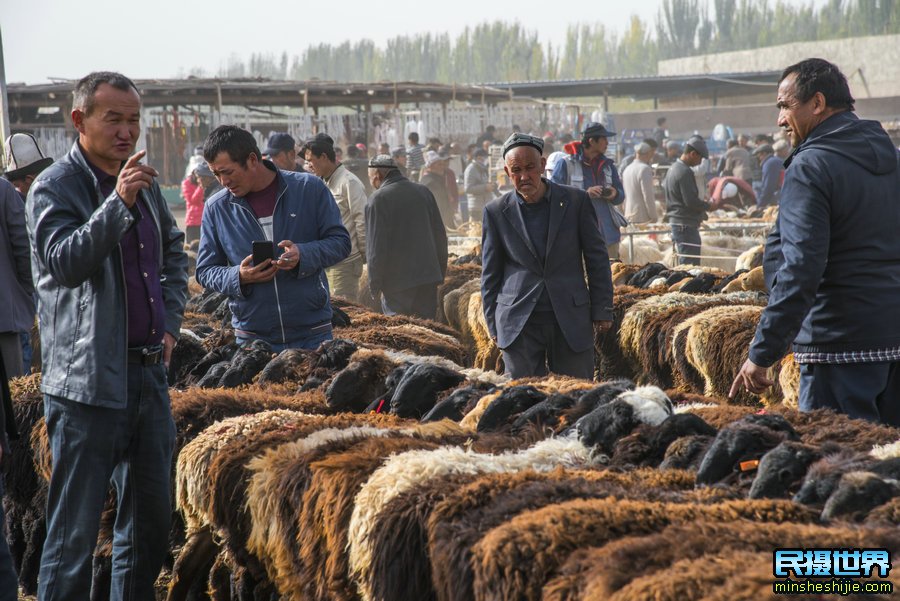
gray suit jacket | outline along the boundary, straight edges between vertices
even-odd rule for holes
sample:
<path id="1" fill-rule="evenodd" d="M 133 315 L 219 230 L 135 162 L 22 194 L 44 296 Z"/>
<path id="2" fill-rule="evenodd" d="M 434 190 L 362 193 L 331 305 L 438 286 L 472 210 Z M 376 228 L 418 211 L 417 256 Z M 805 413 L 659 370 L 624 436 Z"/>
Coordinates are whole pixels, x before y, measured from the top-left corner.
<path id="1" fill-rule="evenodd" d="M 592 321 L 611 320 L 613 288 L 606 245 L 598 226 L 593 206 L 587 194 L 582 190 L 544 180 L 551 188 L 550 226 L 545 260 L 541 262 L 527 232 L 515 192 L 510 192 L 489 203 L 484 210 L 482 243 L 483 267 L 481 284 L 485 317 L 491 335 L 495 337 L 500 348 L 507 348 L 520 334 L 545 287 L 548 291 L 556 318 L 570 347 L 577 352 L 589 349 L 594 345 Z"/>

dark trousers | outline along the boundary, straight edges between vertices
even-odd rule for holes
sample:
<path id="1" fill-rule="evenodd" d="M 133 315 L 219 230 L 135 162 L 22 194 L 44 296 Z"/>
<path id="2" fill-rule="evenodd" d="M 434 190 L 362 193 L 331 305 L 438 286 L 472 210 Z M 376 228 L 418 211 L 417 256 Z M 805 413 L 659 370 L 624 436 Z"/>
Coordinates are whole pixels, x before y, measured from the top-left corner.
<path id="1" fill-rule="evenodd" d="M 829 408 L 849 416 L 900 427 L 900 362 L 880 362 L 876 363 L 831 364 L 800 364 L 799 408 L 802 412 L 822 408 Z"/>
<path id="2" fill-rule="evenodd" d="M 382 310 L 387 315 L 394 315 L 398 314 L 414 316 L 432 320 L 436 319 L 437 305 L 437 284 L 433 283 L 398 291 L 382 291 Z"/>
<path id="3" fill-rule="evenodd" d="M 92 574 L 92 556 L 97 540 L 100 519 L 111 482 L 116 490 L 118 502 L 112 551 L 112 581 L 110 599 L 114 601 L 151 601 L 155 600 L 154 585 L 166 554 L 171 520 L 171 475 L 175 428 L 169 400 L 165 366 L 161 363 L 153 366 L 128 365 L 127 402 L 122 409 L 96 407 L 45 394 L 45 413 L 53 460 L 53 470 L 48 492 L 47 535 L 41 562 L 38 598 L 42 601 L 89 600 Z"/>
<path id="4" fill-rule="evenodd" d="M 700 265 L 701 261 L 699 257 L 701 249 L 701 239 L 698 228 L 694 226 L 670 224 L 672 241 L 678 254 L 678 264 L 681 265 L 687 264 Z"/>
<path id="5" fill-rule="evenodd" d="M 552 314 L 534 312 L 526 323 L 522 331 L 512 344 L 505 349 L 501 349 L 506 372 L 512 379 L 534 376 L 543 376 L 550 372 L 589 380 L 593 378 L 594 364 L 593 348 L 578 353 L 570 348 L 558 323 Z"/>

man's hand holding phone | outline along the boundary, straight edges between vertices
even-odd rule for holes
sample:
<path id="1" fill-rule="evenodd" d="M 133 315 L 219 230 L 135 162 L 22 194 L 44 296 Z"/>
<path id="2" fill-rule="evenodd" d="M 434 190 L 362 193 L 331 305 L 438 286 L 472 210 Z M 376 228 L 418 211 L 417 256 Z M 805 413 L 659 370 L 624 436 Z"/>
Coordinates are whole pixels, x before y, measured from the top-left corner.
<path id="1" fill-rule="evenodd" d="M 289 270 L 295 268 L 299 262 L 299 251 L 296 245 L 290 240 L 283 240 L 277 246 L 284 250 L 279 257 L 275 259 L 275 245 L 270 241 L 253 241 L 253 253 L 247 257 L 241 262 L 239 274 L 241 285 L 272 281 L 279 270 Z"/>

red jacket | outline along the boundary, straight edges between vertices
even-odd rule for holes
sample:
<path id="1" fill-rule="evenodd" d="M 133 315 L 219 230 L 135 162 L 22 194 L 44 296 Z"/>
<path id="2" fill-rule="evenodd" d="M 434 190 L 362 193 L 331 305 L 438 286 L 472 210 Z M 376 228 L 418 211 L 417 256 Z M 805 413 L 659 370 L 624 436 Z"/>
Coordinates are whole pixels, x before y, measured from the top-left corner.
<path id="1" fill-rule="evenodd" d="M 181 185 L 181 193 L 186 205 L 185 221 L 184 226 L 201 226 L 204 198 L 204 191 L 202 187 L 192 182 L 190 177 L 184 179 Z"/>

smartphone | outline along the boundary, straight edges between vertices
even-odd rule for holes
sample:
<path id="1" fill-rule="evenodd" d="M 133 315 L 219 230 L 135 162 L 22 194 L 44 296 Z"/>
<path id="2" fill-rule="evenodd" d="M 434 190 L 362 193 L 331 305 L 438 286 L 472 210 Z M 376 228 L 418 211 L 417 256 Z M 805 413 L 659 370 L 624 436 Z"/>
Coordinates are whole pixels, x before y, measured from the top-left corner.
<path id="1" fill-rule="evenodd" d="M 267 259 L 275 260 L 275 247 L 274 242 L 267 240 L 263 240 L 261 241 L 252 241 L 252 257 L 253 265 L 255 266 L 259 265 Z"/>

